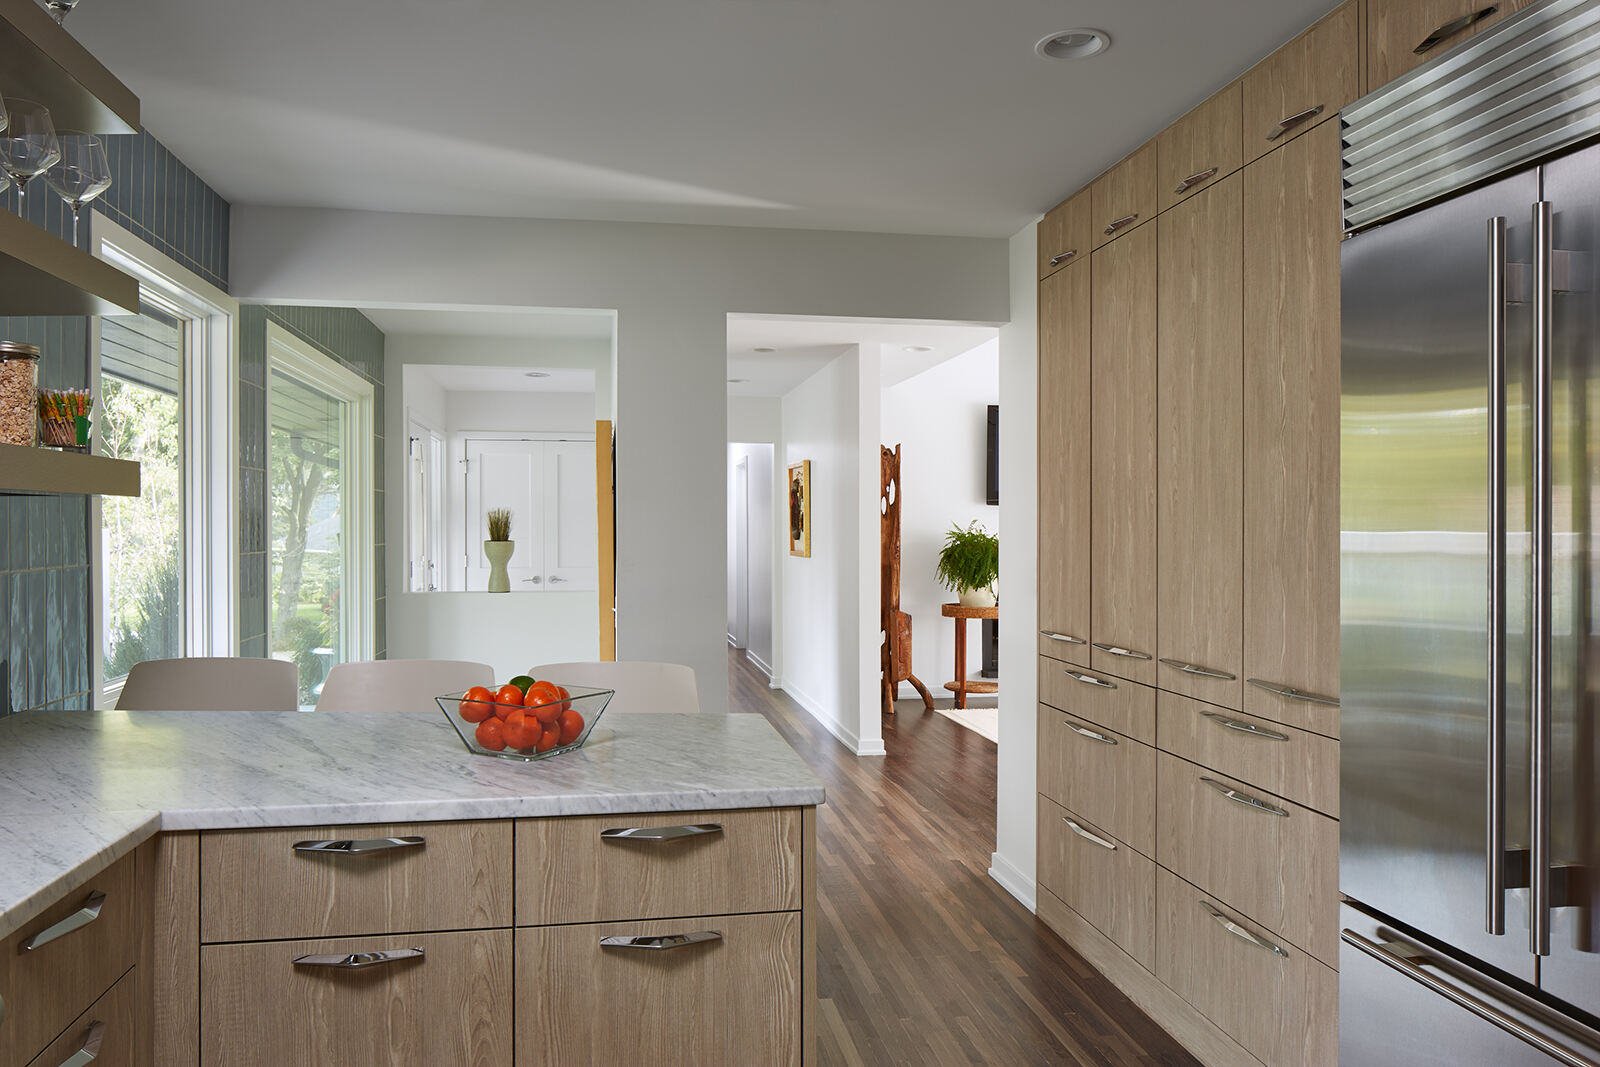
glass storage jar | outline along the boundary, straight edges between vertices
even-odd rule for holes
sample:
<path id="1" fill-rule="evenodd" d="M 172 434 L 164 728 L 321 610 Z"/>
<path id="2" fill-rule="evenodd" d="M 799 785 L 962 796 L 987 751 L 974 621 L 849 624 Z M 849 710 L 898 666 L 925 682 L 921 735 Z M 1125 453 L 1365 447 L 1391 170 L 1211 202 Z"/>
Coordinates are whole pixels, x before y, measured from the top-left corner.
<path id="1" fill-rule="evenodd" d="M 33 447 L 37 444 L 38 420 L 38 395 L 37 391 L 39 350 L 35 345 L 11 341 L 0 341 L 0 443 Z"/>

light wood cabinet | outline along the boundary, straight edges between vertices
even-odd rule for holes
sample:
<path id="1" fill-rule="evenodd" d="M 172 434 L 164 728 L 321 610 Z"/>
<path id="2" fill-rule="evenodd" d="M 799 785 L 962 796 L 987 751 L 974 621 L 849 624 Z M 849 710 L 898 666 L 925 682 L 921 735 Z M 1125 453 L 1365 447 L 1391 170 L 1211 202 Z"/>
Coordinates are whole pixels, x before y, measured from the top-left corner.
<path id="1" fill-rule="evenodd" d="M 1243 178 L 1235 174 L 1164 213 L 1159 219 L 1158 500 L 1158 679 L 1160 687 L 1233 708 L 1240 708 L 1242 659 L 1243 372 Z"/>
<path id="2" fill-rule="evenodd" d="M 1092 240 L 1096 249 L 1130 232 L 1155 217 L 1159 204 L 1157 189 L 1157 154 L 1155 142 L 1150 142 L 1133 153 L 1093 182 L 1090 188 L 1092 208 Z"/>
<path id="3" fill-rule="evenodd" d="M 1093 212 L 1089 190 L 1084 190 L 1055 207 L 1042 218 L 1037 227 L 1038 277 L 1042 280 L 1063 267 L 1074 263 L 1087 262 L 1092 248 Z"/>
<path id="4" fill-rule="evenodd" d="M 1244 711 L 1335 737 L 1338 731 L 1339 626 L 1340 198 L 1338 123 L 1329 123 L 1245 168 L 1244 323 L 1245 336 L 1244 559 L 1244 664 Z"/>
<path id="5" fill-rule="evenodd" d="M 1243 79 L 1243 132 L 1246 161 L 1257 159 L 1335 116 L 1339 109 L 1360 95 L 1360 48 L 1357 1 L 1350 0 L 1247 73 Z"/>
<path id="6" fill-rule="evenodd" d="M 1155 864 L 1086 819 L 1040 795 L 1038 799 L 1039 850 L 1038 877 L 1040 885 L 1060 899 L 1147 969 L 1155 969 Z"/>
<path id="7" fill-rule="evenodd" d="M 68 1064 L 100 1063 L 130 1067 L 147 1061 L 140 1038 L 143 1020 L 139 969 L 135 968 L 125 974 L 62 1032 L 60 1036 L 30 1062 L 29 1067 L 63 1067 Z"/>
<path id="8" fill-rule="evenodd" d="M 1242 85 L 1234 82 L 1165 129 L 1156 139 L 1160 207 L 1163 212 L 1201 190 L 1221 182 L 1242 166 Z"/>
<path id="9" fill-rule="evenodd" d="M 1163 691 L 1157 695 L 1158 747 L 1193 763 L 1214 768 L 1249 785 L 1286 798 L 1335 818 L 1339 815 L 1339 742 L 1326 737 Z"/>
<path id="10" fill-rule="evenodd" d="M 1474 36 L 1529 4 L 1533 0 L 1367 0 L 1366 19 L 1367 90 L 1373 91 Z"/>
<path id="11" fill-rule="evenodd" d="M 1040 742 L 1038 772 L 1039 792 L 1069 810 L 1078 812 L 1146 856 L 1156 854 L 1156 750 L 1138 742 L 1055 709 L 1039 705 Z"/>
<path id="12" fill-rule="evenodd" d="M 1156 692 L 1153 688 L 1108 675 L 1098 674 L 1042 656 L 1039 661 L 1038 698 L 1040 702 L 1152 746 L 1156 737 Z"/>
<path id="13" fill-rule="evenodd" d="M 1091 556 L 1093 573 L 1091 595 L 1092 667 L 1147 684 L 1155 683 L 1156 617 L 1156 457 L 1157 255 L 1156 227 L 1146 226 L 1095 252 L 1092 263 L 1093 370 L 1091 392 Z"/>
<path id="14" fill-rule="evenodd" d="M 516 931 L 517 996 L 516 1001 L 516 1066 L 587 1064 L 649 1064 L 655 1067 L 801 1063 L 800 915 L 791 912 L 662 921 L 526 928 Z M 667 939 L 686 936 L 713 935 L 660 948 L 630 947 L 629 939 Z"/>
<path id="15" fill-rule="evenodd" d="M 1091 556 L 1091 268 L 1086 252 L 1082 262 L 1058 271 L 1041 283 L 1039 293 L 1038 494 L 1038 587 L 1041 648 L 1050 648 L 1049 654 L 1086 666 L 1090 664 L 1092 563 Z"/>

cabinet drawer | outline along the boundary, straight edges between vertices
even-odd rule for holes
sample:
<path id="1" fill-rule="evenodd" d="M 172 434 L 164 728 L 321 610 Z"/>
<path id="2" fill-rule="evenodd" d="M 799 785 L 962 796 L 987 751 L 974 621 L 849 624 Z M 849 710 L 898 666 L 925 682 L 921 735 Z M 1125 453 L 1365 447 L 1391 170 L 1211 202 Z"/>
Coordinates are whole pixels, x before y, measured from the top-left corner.
<path id="1" fill-rule="evenodd" d="M 1157 744 L 1160 749 L 1337 818 L 1339 810 L 1339 743 L 1328 738 L 1163 691 L 1157 696 Z"/>
<path id="2" fill-rule="evenodd" d="M 1155 863 L 1082 817 L 1041 796 L 1037 799 L 1040 848 L 1038 867 L 1040 884 L 1108 937 L 1148 970 L 1154 968 Z"/>
<path id="3" fill-rule="evenodd" d="M 1367 37 L 1368 91 L 1373 91 L 1452 48 L 1527 5 L 1532 0 L 1367 0 Z"/>
<path id="4" fill-rule="evenodd" d="M 1161 752 L 1157 758 L 1157 861 L 1253 920 L 1332 965 L 1337 960 L 1338 826 L 1337 821 L 1232 778 Z"/>
<path id="5" fill-rule="evenodd" d="M 1038 791 L 1067 809 L 1080 814 L 1136 850 L 1152 856 L 1155 845 L 1155 750 L 1134 740 L 1049 707 L 1040 704 Z"/>
<path id="6" fill-rule="evenodd" d="M 59 1067 L 70 1062 L 82 1063 L 93 1062 L 111 1065 L 131 1065 L 141 1062 L 138 984 L 140 977 L 136 969 L 128 972 L 65 1029 L 55 1041 L 31 1061 L 29 1067 Z"/>
<path id="7" fill-rule="evenodd" d="M 1351 0 L 1274 53 L 1243 77 L 1243 132 L 1245 161 L 1254 160 L 1335 115 L 1339 109 L 1359 96 L 1359 38 L 1356 2 Z"/>
<path id="8" fill-rule="evenodd" d="M 1206 896 L 1169 871 L 1157 869 L 1157 977 L 1266 1064 L 1335 1065 L 1338 1061 L 1337 1019 L 1338 975 L 1334 970 L 1254 924 L 1222 902 Z"/>
<path id="9" fill-rule="evenodd" d="M 386 1067 L 392 1063 L 508 1067 L 512 1061 L 512 930 L 504 930 L 203 946 L 201 953 L 201 1062 L 239 1067 L 291 1064 L 337 1064 L 341 1067 Z M 421 948 L 422 956 L 346 968 L 293 962 L 306 956 L 337 960 L 353 954 L 402 953 Z"/>
<path id="10" fill-rule="evenodd" d="M 484 928 L 511 925 L 512 831 L 507 821 L 307 827 L 203 834 L 201 841 L 201 928 L 203 941 L 238 941 L 375 934 L 393 932 Z"/>
<path id="11" fill-rule="evenodd" d="M 135 964 L 141 936 L 144 907 L 134 855 L 128 855 L 112 865 L 14 933 L 0 948 L 0 1001 L 4 1011 L 0 1034 L 0 1064 L 26 1064 Z"/>
<path id="12" fill-rule="evenodd" d="M 723 812 L 685 812 L 521 820 L 516 823 L 518 898 L 515 923 L 523 926 L 799 909 L 801 905 L 802 838 L 800 809 L 774 808 Z M 644 831 L 624 836 L 611 831 Z"/>
<path id="13" fill-rule="evenodd" d="M 1165 210 L 1196 192 L 1220 181 L 1239 169 L 1242 164 L 1242 85 L 1236 81 L 1170 126 L 1157 137 L 1158 189 L 1161 209 Z"/>
<path id="14" fill-rule="evenodd" d="M 516 1017 L 518 1067 L 577 1064 L 728 1065 L 800 1063 L 801 1022 L 801 924 L 798 912 L 678 920 L 531 928 L 516 930 L 518 990 Z M 709 933 L 715 937 L 658 949 L 602 945 L 602 939 L 662 938 Z"/>
<path id="15" fill-rule="evenodd" d="M 1042 280 L 1063 266 L 1087 260 L 1092 249 L 1093 215 L 1090 190 L 1085 189 L 1055 207 L 1042 218 L 1037 228 L 1038 278 Z"/>
<path id="16" fill-rule="evenodd" d="M 1150 141 L 1097 179 L 1090 188 L 1092 213 L 1091 223 L 1093 247 L 1098 248 L 1156 216 L 1158 209 L 1156 144 Z"/>
<path id="17" fill-rule="evenodd" d="M 1154 744 L 1156 737 L 1156 689 L 1110 675 L 1084 670 L 1072 664 L 1042 657 L 1039 661 L 1038 698 L 1042 703 L 1148 744 Z"/>

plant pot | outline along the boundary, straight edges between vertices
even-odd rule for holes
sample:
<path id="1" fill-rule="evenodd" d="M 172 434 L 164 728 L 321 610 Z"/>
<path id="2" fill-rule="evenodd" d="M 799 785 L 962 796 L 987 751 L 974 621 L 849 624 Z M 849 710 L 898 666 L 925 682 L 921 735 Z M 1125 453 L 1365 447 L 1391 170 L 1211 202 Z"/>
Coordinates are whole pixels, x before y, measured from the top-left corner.
<path id="1" fill-rule="evenodd" d="M 971 608 L 992 608 L 998 606 L 997 594 L 994 585 L 980 588 L 959 590 L 958 601 L 961 606 Z"/>
<path id="2" fill-rule="evenodd" d="M 490 571 L 487 587 L 488 592 L 510 592 L 510 585 L 507 565 L 515 550 L 515 541 L 485 541 L 483 545 L 484 553 L 490 564 Z"/>

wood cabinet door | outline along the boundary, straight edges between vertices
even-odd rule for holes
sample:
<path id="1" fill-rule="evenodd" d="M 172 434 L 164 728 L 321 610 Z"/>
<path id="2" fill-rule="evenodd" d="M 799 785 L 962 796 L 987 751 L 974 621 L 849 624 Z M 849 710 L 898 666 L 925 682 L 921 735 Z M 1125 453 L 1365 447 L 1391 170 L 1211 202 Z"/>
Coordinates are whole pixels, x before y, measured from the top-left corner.
<path id="1" fill-rule="evenodd" d="M 1038 594 L 1041 647 L 1049 646 L 1050 654 L 1083 666 L 1089 666 L 1091 565 L 1090 483 L 1091 471 L 1091 267 L 1087 257 L 1081 263 L 1058 271 L 1039 285 L 1038 518 L 1039 559 Z"/>
<path id="2" fill-rule="evenodd" d="M 1240 708 L 1242 659 L 1243 237 L 1243 177 L 1235 174 L 1164 213 L 1159 219 L 1158 498 L 1158 679 L 1162 688 L 1233 708 Z"/>
<path id="3" fill-rule="evenodd" d="M 1154 218 L 1158 210 L 1156 144 L 1152 141 L 1139 149 L 1098 178 L 1091 186 L 1093 245 L 1098 248 Z"/>
<path id="4" fill-rule="evenodd" d="M 1367 37 L 1368 91 L 1373 91 L 1439 55 L 1529 4 L 1533 0 L 1368 0 L 1366 33 Z"/>
<path id="5" fill-rule="evenodd" d="M 1042 218 L 1037 227 L 1038 276 L 1041 280 L 1069 264 L 1088 261 L 1092 246 L 1092 211 L 1090 190 L 1084 189 L 1054 208 Z"/>
<path id="6" fill-rule="evenodd" d="M 1244 311 L 1245 348 L 1244 467 L 1244 710 L 1335 737 L 1338 732 L 1339 635 L 1340 263 L 1340 144 L 1338 123 L 1329 123 L 1245 168 Z"/>
<path id="7" fill-rule="evenodd" d="M 1156 613 L 1156 482 L 1157 227 L 1142 227 L 1094 254 L 1092 283 L 1091 492 L 1091 627 L 1093 635 L 1091 666 L 1134 681 L 1155 685 Z"/>
<path id="8" fill-rule="evenodd" d="M 133 1065 L 145 1061 L 147 1055 L 141 1047 L 140 1036 L 145 1019 L 140 993 L 140 975 L 137 967 L 130 970 L 84 1012 L 49 1046 L 30 1062 L 29 1067 L 63 1067 L 68 1064 L 104 1063 L 110 1065 Z"/>
<path id="9" fill-rule="evenodd" d="M 1157 137 L 1158 189 L 1162 211 L 1201 190 L 1218 183 L 1239 169 L 1242 163 L 1242 83 L 1234 82 L 1171 125 Z"/>
<path id="10" fill-rule="evenodd" d="M 1351 0 L 1278 50 L 1243 77 L 1244 158 L 1252 161 L 1301 135 L 1318 124 L 1333 118 L 1341 107 L 1360 96 L 1360 41 L 1357 5 Z"/>

